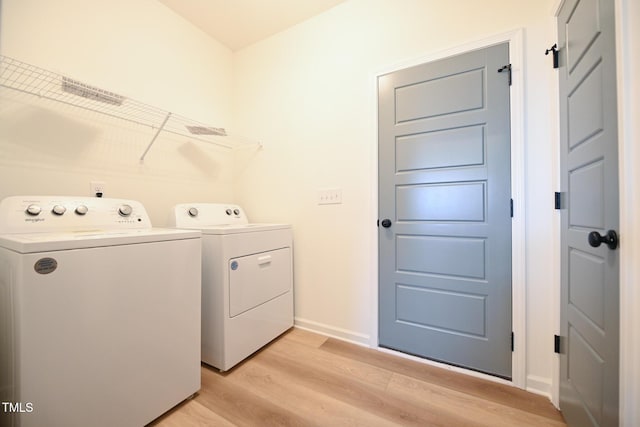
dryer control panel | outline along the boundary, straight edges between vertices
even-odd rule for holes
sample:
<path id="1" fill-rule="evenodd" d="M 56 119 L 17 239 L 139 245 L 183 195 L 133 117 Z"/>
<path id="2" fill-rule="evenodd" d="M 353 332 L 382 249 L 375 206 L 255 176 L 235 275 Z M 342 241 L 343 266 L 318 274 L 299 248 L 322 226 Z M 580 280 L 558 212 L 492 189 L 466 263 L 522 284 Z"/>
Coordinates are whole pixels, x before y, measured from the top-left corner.
<path id="1" fill-rule="evenodd" d="M 174 227 L 184 227 L 188 228 L 197 227 L 227 225 L 240 225 L 249 223 L 248 219 L 243 210 L 240 206 L 232 204 L 200 203 L 186 203 L 176 205 L 171 213 L 170 224 Z"/>
<path id="2" fill-rule="evenodd" d="M 3 199 L 0 203 L 0 234 L 66 231 L 90 230 L 145 229 L 152 227 L 149 217 L 143 205 L 139 201 L 121 199 L 62 196 L 14 196 Z"/>

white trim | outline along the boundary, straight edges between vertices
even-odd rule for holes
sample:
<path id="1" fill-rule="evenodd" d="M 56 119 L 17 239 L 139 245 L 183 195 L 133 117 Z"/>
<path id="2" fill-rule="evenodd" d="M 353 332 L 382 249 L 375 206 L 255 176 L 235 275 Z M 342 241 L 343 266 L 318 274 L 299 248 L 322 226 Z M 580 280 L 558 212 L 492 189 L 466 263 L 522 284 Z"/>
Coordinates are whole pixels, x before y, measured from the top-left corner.
<path id="1" fill-rule="evenodd" d="M 554 95 L 549 104 L 551 142 L 554 153 L 551 170 L 553 171 L 555 188 L 559 191 L 561 187 L 560 158 L 560 129 L 559 70 L 549 67 L 553 75 L 549 93 Z M 555 243 L 552 247 L 553 254 L 551 267 L 553 280 L 551 304 L 551 310 L 553 333 L 559 336 L 561 331 L 561 243 L 560 239 L 554 239 Z M 551 366 L 550 398 L 555 407 L 559 409 L 560 379 L 560 358 L 558 354 L 554 354 Z M 557 0 L 556 4 L 550 12 L 553 20 L 551 34 L 552 40 L 558 40 L 558 33 L 557 16 L 565 0 Z M 559 210 L 553 221 L 552 235 L 560 236 L 561 230 L 561 216 Z"/>
<path id="2" fill-rule="evenodd" d="M 640 115 L 640 85 L 636 77 L 640 74 L 640 57 L 638 53 L 640 34 L 640 6 L 636 0 L 615 0 L 616 33 L 618 118 L 620 205 L 620 370 L 619 378 L 620 402 L 620 425 L 624 427 L 640 426 L 640 409 L 637 404 L 640 400 L 640 341 L 637 330 L 640 320 L 640 265 L 637 261 L 640 257 L 640 221 L 637 216 L 640 211 L 640 198 L 637 192 L 637 184 L 640 180 L 640 125 L 637 120 Z"/>
<path id="3" fill-rule="evenodd" d="M 371 143 L 371 181 L 370 198 L 371 202 L 369 223 L 374 224 L 379 220 L 378 179 L 378 92 L 377 82 L 378 76 L 383 73 L 370 74 L 370 87 L 373 89 L 370 91 L 371 121 L 369 140 Z M 370 240 L 370 262 L 371 268 L 370 272 L 371 300 L 371 321 L 370 339 L 369 344 L 371 348 L 378 348 L 379 342 L 378 338 L 379 326 L 378 308 L 379 300 L 379 271 L 378 256 L 379 252 L 378 237 L 378 229 L 373 227 L 369 236 Z"/>
<path id="4" fill-rule="evenodd" d="M 526 390 L 533 393 L 547 397 L 551 402 L 552 398 L 552 381 L 550 378 L 528 375 L 527 378 L 527 385 Z"/>
<path id="5" fill-rule="evenodd" d="M 552 6 L 551 11 L 551 15 L 555 17 L 556 17 L 559 15 L 560 11 L 566 0 L 556 0 Z"/>
<path id="6" fill-rule="evenodd" d="M 368 335 L 340 328 L 311 320 L 295 317 L 294 322 L 295 327 L 317 333 L 352 343 L 369 347 L 370 338 Z"/>
<path id="7" fill-rule="evenodd" d="M 515 349 L 512 356 L 512 385 L 524 389 L 526 384 L 526 283 L 525 172 L 524 95 L 524 32 L 522 28 L 473 41 L 391 65 L 372 74 L 371 83 L 373 98 L 371 103 L 373 107 L 372 116 L 372 141 L 376 141 L 372 150 L 372 216 L 370 220 L 374 223 L 378 218 L 378 193 L 377 134 L 378 125 L 377 114 L 377 78 L 385 74 L 425 63 L 507 42 L 509 46 L 510 61 L 512 65 L 513 81 L 511 88 L 511 140 L 512 194 L 515 214 L 512 223 L 512 325 L 515 338 Z M 372 325 L 370 333 L 370 346 L 378 347 L 378 243 L 377 228 L 371 232 L 372 250 L 371 256 L 372 276 Z M 466 374 L 474 372 L 462 369 Z"/>
<path id="8" fill-rule="evenodd" d="M 510 58 L 514 75 L 511 91 L 511 172 L 512 197 L 514 201 L 514 217 L 512 222 L 512 319 L 515 338 L 514 351 L 512 357 L 512 379 L 515 385 L 521 388 L 525 388 L 526 368 L 526 346 L 527 340 L 526 311 L 526 236 L 525 179 L 526 175 L 525 158 L 524 109 L 524 59 L 523 44 L 524 32 L 521 30 L 511 35 L 509 40 L 510 52 Z"/>

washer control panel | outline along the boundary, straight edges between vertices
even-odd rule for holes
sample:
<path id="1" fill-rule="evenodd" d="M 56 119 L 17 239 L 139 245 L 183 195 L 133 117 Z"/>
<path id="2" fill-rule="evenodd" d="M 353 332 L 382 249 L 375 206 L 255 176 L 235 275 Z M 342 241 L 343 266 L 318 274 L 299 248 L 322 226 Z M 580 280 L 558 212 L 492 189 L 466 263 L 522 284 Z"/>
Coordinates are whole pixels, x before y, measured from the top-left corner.
<path id="1" fill-rule="evenodd" d="M 151 223 L 148 215 L 143 205 L 139 202 L 131 200 L 119 199 L 63 196 L 14 196 L 3 199 L 0 203 L 0 234 L 9 233 L 18 233 L 68 231 L 99 229 L 137 229 L 151 228 Z"/>
<path id="2" fill-rule="evenodd" d="M 173 227 L 183 227 L 206 226 L 231 225 L 248 224 L 248 219 L 243 210 L 240 206 L 231 204 L 201 203 L 186 203 L 175 206 L 171 214 L 170 222 Z"/>

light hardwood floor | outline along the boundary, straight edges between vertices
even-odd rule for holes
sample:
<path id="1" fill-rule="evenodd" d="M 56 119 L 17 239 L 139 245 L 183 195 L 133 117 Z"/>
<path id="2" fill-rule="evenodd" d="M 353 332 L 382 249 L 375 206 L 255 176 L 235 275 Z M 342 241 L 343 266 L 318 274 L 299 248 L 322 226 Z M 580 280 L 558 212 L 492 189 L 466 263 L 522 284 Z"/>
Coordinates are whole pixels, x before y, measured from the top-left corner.
<path id="1" fill-rule="evenodd" d="M 466 426 L 516 427 L 537 426 L 565 426 L 562 416 L 547 399 L 512 387 L 479 379 L 294 328 L 230 371 L 223 374 L 207 366 L 202 366 L 202 388 L 194 398 L 178 406 L 150 424 L 159 427 L 223 426 L 443 426 L 449 427 Z"/>

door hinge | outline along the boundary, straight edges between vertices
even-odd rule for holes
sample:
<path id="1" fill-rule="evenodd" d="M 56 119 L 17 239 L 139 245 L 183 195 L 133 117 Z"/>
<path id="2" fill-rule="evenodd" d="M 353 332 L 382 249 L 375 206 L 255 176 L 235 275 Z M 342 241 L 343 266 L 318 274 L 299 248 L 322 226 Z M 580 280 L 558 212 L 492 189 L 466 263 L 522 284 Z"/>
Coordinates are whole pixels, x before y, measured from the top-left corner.
<path id="1" fill-rule="evenodd" d="M 554 195 L 554 206 L 556 210 L 558 210 L 562 209 L 562 198 L 563 200 L 562 193 L 560 192 L 555 192 Z"/>
<path id="2" fill-rule="evenodd" d="M 552 52 L 553 62 L 553 68 L 555 69 L 559 68 L 559 53 L 557 49 L 557 44 L 554 44 L 553 46 L 545 51 L 545 55 L 547 55 Z"/>
<path id="3" fill-rule="evenodd" d="M 515 345 L 514 342 L 515 341 L 514 338 L 514 332 L 512 332 L 511 335 L 511 350 L 513 353 Z"/>
<path id="4" fill-rule="evenodd" d="M 508 83 L 510 87 L 512 84 L 512 65 L 510 64 L 508 64 L 502 67 L 497 70 L 499 73 L 506 72 L 508 73 Z"/>
<path id="5" fill-rule="evenodd" d="M 510 215 L 512 219 L 514 216 L 514 204 L 513 199 L 510 199 Z"/>
<path id="6" fill-rule="evenodd" d="M 554 335 L 554 352 L 560 354 L 561 350 L 560 344 L 561 344 L 560 336 L 558 335 Z"/>

